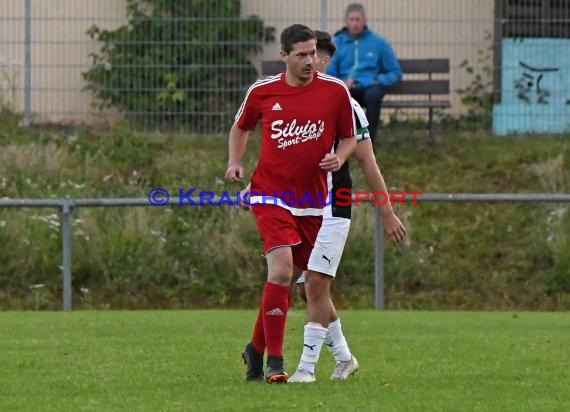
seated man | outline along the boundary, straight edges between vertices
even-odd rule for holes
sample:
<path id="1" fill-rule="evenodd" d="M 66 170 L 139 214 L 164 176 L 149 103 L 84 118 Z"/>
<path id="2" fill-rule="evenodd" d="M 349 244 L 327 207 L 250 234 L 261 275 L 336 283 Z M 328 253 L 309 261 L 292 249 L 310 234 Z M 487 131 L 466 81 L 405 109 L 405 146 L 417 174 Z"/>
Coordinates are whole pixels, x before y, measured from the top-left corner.
<path id="1" fill-rule="evenodd" d="M 347 7 L 345 17 L 345 27 L 336 34 L 333 40 L 337 49 L 326 73 L 344 81 L 349 89 L 353 98 L 366 108 L 366 114 L 369 124 L 370 135 L 374 147 L 375 145 L 382 101 L 385 93 L 385 88 L 395 84 L 401 80 L 403 75 L 400 65 L 389 43 L 383 38 L 368 29 L 364 7 L 359 4 L 352 4 Z"/>

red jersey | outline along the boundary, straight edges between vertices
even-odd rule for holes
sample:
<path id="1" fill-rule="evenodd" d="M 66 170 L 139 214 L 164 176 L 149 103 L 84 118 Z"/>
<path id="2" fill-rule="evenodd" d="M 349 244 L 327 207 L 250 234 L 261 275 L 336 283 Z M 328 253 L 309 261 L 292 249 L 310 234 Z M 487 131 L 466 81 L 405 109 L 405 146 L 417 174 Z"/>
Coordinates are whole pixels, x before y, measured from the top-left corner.
<path id="1" fill-rule="evenodd" d="M 285 73 L 259 80 L 250 87 L 243 102 L 236 115 L 236 126 L 243 130 L 253 130 L 260 118 L 262 122 L 261 149 L 258 164 L 251 177 L 251 203 L 275 204 L 286 208 L 294 215 L 322 215 L 326 203 L 330 204 L 329 193 L 331 182 L 327 180 L 327 172 L 321 169 L 319 163 L 327 153 L 332 153 L 335 137 L 342 139 L 356 136 L 356 127 L 349 92 L 343 82 L 325 74 L 315 72 L 312 82 L 305 86 L 297 87 L 286 84 Z"/>

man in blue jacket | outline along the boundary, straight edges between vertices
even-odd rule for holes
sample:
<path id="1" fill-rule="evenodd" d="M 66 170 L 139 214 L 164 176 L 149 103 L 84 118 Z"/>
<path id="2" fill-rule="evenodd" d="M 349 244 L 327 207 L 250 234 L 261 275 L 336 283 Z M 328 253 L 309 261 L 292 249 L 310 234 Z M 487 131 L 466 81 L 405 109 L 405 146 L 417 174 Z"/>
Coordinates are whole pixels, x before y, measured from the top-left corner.
<path id="1" fill-rule="evenodd" d="M 345 17 L 345 27 L 335 34 L 334 41 L 337 50 L 326 73 L 344 81 L 349 89 L 353 98 L 366 108 L 366 114 L 369 124 L 369 129 L 373 145 L 376 141 L 376 135 L 379 122 L 381 104 L 387 87 L 395 84 L 402 79 L 402 70 L 390 44 L 382 37 L 368 29 L 364 7 L 360 4 L 352 4 L 347 7 Z"/>

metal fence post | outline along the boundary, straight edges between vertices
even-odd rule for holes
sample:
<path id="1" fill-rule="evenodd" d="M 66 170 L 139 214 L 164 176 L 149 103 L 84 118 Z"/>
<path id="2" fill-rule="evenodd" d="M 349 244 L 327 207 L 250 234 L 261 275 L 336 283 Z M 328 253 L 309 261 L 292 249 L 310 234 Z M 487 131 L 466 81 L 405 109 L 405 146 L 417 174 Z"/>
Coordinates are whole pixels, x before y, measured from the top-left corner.
<path id="1" fill-rule="evenodd" d="M 327 31 L 328 29 L 328 0 L 321 0 L 321 30 L 323 31 Z"/>
<path id="2" fill-rule="evenodd" d="M 381 213 L 379 207 L 374 207 L 375 213 L 375 290 L 375 309 L 384 309 L 384 238 Z"/>
<path id="3" fill-rule="evenodd" d="M 31 20 L 31 0 L 25 0 L 25 63 L 24 105 L 24 116 L 23 120 L 24 126 L 29 126 L 31 123 L 31 50 L 32 40 L 31 29 L 32 25 Z"/>
<path id="4" fill-rule="evenodd" d="M 61 207 L 62 215 L 62 239 L 63 261 L 63 307 L 64 311 L 71 311 L 72 307 L 72 286 L 71 263 L 71 225 L 70 216 L 72 209 L 72 201 L 68 200 L 64 200 Z"/>

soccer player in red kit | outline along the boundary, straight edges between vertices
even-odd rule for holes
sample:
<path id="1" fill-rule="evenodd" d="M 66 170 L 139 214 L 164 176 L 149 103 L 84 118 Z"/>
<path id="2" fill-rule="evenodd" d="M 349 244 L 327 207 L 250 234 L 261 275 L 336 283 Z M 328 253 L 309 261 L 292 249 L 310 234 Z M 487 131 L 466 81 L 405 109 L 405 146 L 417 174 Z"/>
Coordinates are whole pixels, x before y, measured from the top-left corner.
<path id="1" fill-rule="evenodd" d="M 225 177 L 229 182 L 240 182 L 244 175 L 241 159 L 246 149 L 248 136 L 260 119 L 262 124 L 261 151 L 257 166 L 251 177 L 251 194 L 249 201 L 263 244 L 263 251 L 267 261 L 268 273 L 251 342 L 245 348 L 242 355 L 247 366 L 246 380 L 250 381 L 261 380 L 283 383 L 289 379 L 283 364 L 283 342 L 289 302 L 289 287 L 293 274 L 293 266 L 305 271 L 324 213 L 330 213 L 329 193 L 331 182 L 327 178 L 328 173 L 338 170 L 352 153 L 356 144 L 354 118 L 348 90 L 340 80 L 314 71 L 314 58 L 316 54 L 316 37 L 312 30 L 303 25 L 295 24 L 285 29 L 281 35 L 281 56 L 286 65 L 286 72 L 256 82 L 250 87 L 237 113 L 235 122 L 230 132 L 228 168 Z M 267 349 L 267 369 L 264 377 L 263 358 Z M 335 154 L 334 141 L 338 135 L 340 141 Z"/>

